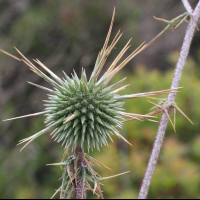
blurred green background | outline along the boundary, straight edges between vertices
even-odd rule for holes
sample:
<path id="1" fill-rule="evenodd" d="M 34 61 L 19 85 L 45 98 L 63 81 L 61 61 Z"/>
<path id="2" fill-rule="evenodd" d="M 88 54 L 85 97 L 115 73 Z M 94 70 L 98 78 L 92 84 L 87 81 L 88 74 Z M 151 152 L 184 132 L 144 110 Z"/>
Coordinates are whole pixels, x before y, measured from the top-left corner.
<path id="1" fill-rule="evenodd" d="M 132 37 L 131 47 L 123 58 L 129 55 L 132 51 L 144 41 L 149 41 L 165 27 L 165 23 L 154 20 L 154 16 L 169 20 L 186 11 L 180 1 L 168 0 L 103 0 L 99 1 L 89 0 L 55 0 L 28 0 L 6 1 L 0 0 L 0 48 L 18 56 L 13 47 L 14 45 L 30 59 L 37 58 L 58 75 L 62 77 L 62 70 L 71 75 L 73 68 L 80 76 L 80 71 L 83 66 L 89 76 L 94 66 L 95 60 L 104 42 L 110 24 L 113 8 L 116 7 L 116 15 L 111 40 L 120 28 L 123 36 L 109 57 L 104 70 L 109 66 L 128 40 Z M 22 146 L 16 146 L 19 140 L 29 136 L 44 128 L 44 116 L 27 118 L 2 123 L 3 119 L 39 112 L 44 109 L 42 100 L 47 99 L 46 92 L 30 85 L 25 81 L 30 81 L 45 86 L 49 85 L 30 70 L 26 65 L 0 53 L 0 188 L 0 198 L 50 198 L 54 192 L 61 184 L 60 178 L 63 173 L 59 167 L 45 165 L 49 163 L 58 162 L 62 159 L 63 149 L 60 144 L 54 143 L 48 134 L 42 136 L 30 144 L 21 152 L 19 151 Z M 190 124 L 181 114 L 177 112 L 176 125 L 176 134 L 169 123 L 160 157 L 150 187 L 148 198 L 200 198 L 200 125 L 199 121 L 200 115 L 200 42 L 200 33 L 196 32 L 180 84 L 183 88 L 177 96 L 176 101 L 178 105 L 195 124 Z M 124 124 L 121 134 L 131 142 L 134 146 L 129 146 L 114 136 L 114 143 L 110 143 L 109 147 L 102 147 L 101 152 L 95 151 L 89 153 L 96 159 L 110 167 L 112 172 L 102 167 L 95 166 L 96 171 L 103 176 L 109 176 L 126 171 L 131 171 L 129 174 L 105 181 L 102 189 L 106 198 L 137 198 L 138 193 L 156 135 L 158 124 L 151 122 L 132 121 Z M 126 84 L 130 84 L 123 94 L 146 92 L 170 88 L 174 70 L 179 54 L 187 24 L 184 24 L 174 31 L 169 31 L 147 49 L 135 58 L 115 77 L 115 81 L 127 76 Z M 125 106 L 127 112 L 147 114 L 152 106 L 145 98 L 139 99 L 127 100 Z M 191 5 L 195 5 L 197 1 L 191 0 Z M 89 191 L 88 196 L 96 199 Z"/>

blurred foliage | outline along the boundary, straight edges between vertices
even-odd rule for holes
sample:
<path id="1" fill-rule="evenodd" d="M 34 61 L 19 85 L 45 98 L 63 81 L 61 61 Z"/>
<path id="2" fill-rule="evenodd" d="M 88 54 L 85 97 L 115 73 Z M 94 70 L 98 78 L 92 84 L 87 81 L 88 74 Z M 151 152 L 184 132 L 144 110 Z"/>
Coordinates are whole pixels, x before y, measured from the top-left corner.
<path id="1" fill-rule="evenodd" d="M 116 6 L 116 16 L 112 36 L 113 37 L 120 27 L 124 35 L 106 63 L 105 68 L 109 66 L 113 59 L 130 37 L 134 38 L 129 53 L 145 40 L 149 42 L 165 25 L 153 19 L 153 15 L 163 18 L 171 19 L 184 12 L 184 8 L 179 1 L 163 0 L 162 4 L 157 0 L 139 1 L 125 0 L 94 1 L 90 0 L 84 1 L 77 0 L 69 1 L 40 1 L 22 0 L 14 1 L 0 1 L 0 34 L 1 48 L 16 55 L 12 46 L 16 46 L 30 59 L 37 57 L 55 73 L 62 77 L 62 70 L 70 74 L 74 68 L 79 73 L 83 65 L 89 75 L 95 61 L 96 57 L 103 44 L 110 23 L 113 7 Z M 180 84 L 183 88 L 176 98 L 176 103 L 195 124 L 191 125 L 179 112 L 176 118 L 176 134 L 169 123 L 159 162 L 154 174 L 149 193 L 149 198 L 200 198 L 200 171 L 199 167 L 200 159 L 200 128 L 199 124 L 200 112 L 200 84 L 199 67 L 200 59 L 199 34 L 196 33 L 189 57 Z M 59 144 L 54 143 L 47 134 L 27 146 L 23 151 L 19 152 L 21 146 L 14 147 L 19 140 L 29 136 L 44 128 L 43 116 L 4 122 L 0 122 L 0 194 L 1 198 L 49 198 L 60 185 L 59 179 L 63 173 L 59 167 L 46 166 L 46 164 L 61 161 L 63 150 Z M 105 181 L 102 187 L 106 198 L 136 198 L 142 181 L 155 137 L 158 125 L 157 123 L 149 122 L 132 121 L 125 123 L 121 132 L 134 146 L 129 146 L 117 138 L 107 147 L 98 152 L 90 152 L 91 156 L 110 167 L 112 171 L 95 166 L 96 171 L 103 176 L 109 176 L 126 171 L 131 171 L 129 174 Z M 166 33 L 163 37 L 128 64 L 122 72 L 115 77 L 115 81 L 127 75 L 126 84 L 131 84 L 123 93 L 127 94 L 169 89 L 173 75 L 173 70 L 178 58 L 180 48 L 184 34 L 185 24 L 172 33 Z M 42 100 L 47 98 L 46 93 L 26 83 L 27 80 L 44 86 L 48 85 L 19 62 L 0 54 L 0 118 L 3 119 L 38 112 L 43 109 Z M 141 113 L 146 114 L 152 106 L 145 98 L 126 100 L 125 108 L 127 112 Z M 89 191 L 89 197 L 93 197 Z"/>

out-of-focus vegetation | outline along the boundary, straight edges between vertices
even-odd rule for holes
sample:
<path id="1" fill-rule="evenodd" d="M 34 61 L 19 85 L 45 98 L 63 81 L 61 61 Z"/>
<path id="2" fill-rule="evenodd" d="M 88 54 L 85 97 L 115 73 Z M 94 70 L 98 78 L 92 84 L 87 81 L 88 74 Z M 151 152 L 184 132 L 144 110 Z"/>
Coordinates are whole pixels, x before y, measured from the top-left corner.
<path id="1" fill-rule="evenodd" d="M 102 46 L 108 30 L 113 8 L 116 7 L 116 14 L 112 37 L 116 34 L 119 28 L 124 32 L 123 36 L 106 63 L 105 68 L 110 64 L 130 37 L 133 37 L 132 46 L 126 56 L 145 40 L 149 41 L 166 25 L 153 19 L 153 15 L 167 19 L 171 19 L 186 11 L 180 1 L 168 0 L 158 1 L 160 0 L 137 1 L 127 0 L 91 1 L 93 0 L 81 1 L 76 0 L 70 1 L 36 1 L 26 0 L 8 1 L 0 1 L 0 14 L 1 18 L 0 27 L 0 48 L 17 55 L 12 47 L 15 46 L 29 58 L 38 58 L 56 74 L 62 77 L 62 70 L 70 74 L 73 68 L 79 73 L 83 65 L 89 75 L 94 65 L 96 57 Z M 176 101 L 178 105 L 195 124 L 190 124 L 181 114 L 177 112 L 176 123 L 176 133 L 174 133 L 172 126 L 168 125 L 166 136 L 160 158 L 150 187 L 149 198 L 200 198 L 199 188 L 200 184 L 200 128 L 199 124 L 200 112 L 200 84 L 199 67 L 200 57 L 199 35 L 197 31 L 180 85 L 183 89 L 177 96 Z M 58 180 L 63 173 L 59 167 L 46 166 L 46 164 L 61 161 L 63 150 L 59 144 L 53 142 L 47 134 L 34 141 L 21 152 L 19 146 L 15 146 L 19 140 L 31 135 L 45 127 L 43 122 L 44 118 L 40 116 L 5 122 L 0 122 L 0 198 L 49 198 L 60 184 Z M 158 123 L 149 122 L 132 121 L 125 123 L 121 132 L 134 146 L 129 146 L 117 138 L 106 148 L 102 148 L 100 152 L 90 152 L 92 156 L 112 169 L 112 171 L 96 166 L 96 171 L 103 176 L 108 176 L 131 170 L 129 174 L 103 182 L 103 190 L 106 198 L 136 198 L 140 187 L 156 134 Z M 141 54 L 131 61 L 119 75 L 115 77 L 117 81 L 122 77 L 127 76 L 126 84 L 131 84 L 123 93 L 138 93 L 165 89 L 169 89 L 173 75 L 173 70 L 177 61 L 186 25 L 182 25 L 176 31 L 167 33 Z M 36 112 L 43 110 L 42 100 L 47 98 L 46 93 L 39 89 L 28 85 L 25 81 L 31 81 L 45 86 L 49 85 L 32 72 L 22 63 L 0 54 L 0 119 L 4 119 Z M 145 98 L 126 100 L 125 109 L 129 112 L 146 114 L 152 106 Z M 91 192 L 88 197 L 93 197 Z"/>
<path id="2" fill-rule="evenodd" d="M 173 127 L 169 124 L 167 129 L 166 136 L 160 158 L 154 174 L 149 193 L 149 198 L 199 198 L 200 194 L 199 190 L 200 178 L 199 162 L 200 154 L 200 129 L 199 124 L 200 110 L 199 106 L 200 96 L 200 82 L 198 73 L 195 64 L 191 58 L 189 58 L 180 84 L 183 88 L 177 96 L 176 101 L 177 105 L 185 112 L 194 123 L 193 125 L 179 113 L 176 114 L 176 134 L 173 130 Z M 109 146 L 95 157 L 113 169 L 111 172 L 100 168 L 100 174 L 105 173 L 106 177 L 111 173 L 116 173 L 120 171 L 124 171 L 131 170 L 131 173 L 122 177 L 110 180 L 104 183 L 107 187 L 102 187 L 111 198 L 118 190 L 116 197 L 125 198 L 137 198 L 137 193 L 146 168 L 158 127 L 158 123 L 146 122 L 131 121 L 124 124 L 124 129 L 121 131 L 134 146 L 128 146 L 121 141 L 117 140 L 112 145 L 112 151 Z M 174 72 L 171 70 L 163 74 L 156 70 L 148 71 L 145 66 L 138 65 L 135 69 L 134 75 L 123 73 L 119 77 L 128 76 L 125 84 L 131 83 L 124 93 L 128 94 L 131 92 L 138 93 L 142 91 L 149 91 L 165 89 L 170 87 L 172 77 Z M 137 98 L 139 99 L 127 100 L 125 105 L 126 111 L 137 113 L 147 113 L 153 105 L 147 102 L 147 98 Z M 169 57 L 169 62 L 175 63 L 178 57 L 178 52 L 173 52 Z M 156 100 L 148 99 L 156 103 Z M 161 95 L 160 98 L 166 98 Z M 109 160 L 113 157 L 113 161 Z"/>

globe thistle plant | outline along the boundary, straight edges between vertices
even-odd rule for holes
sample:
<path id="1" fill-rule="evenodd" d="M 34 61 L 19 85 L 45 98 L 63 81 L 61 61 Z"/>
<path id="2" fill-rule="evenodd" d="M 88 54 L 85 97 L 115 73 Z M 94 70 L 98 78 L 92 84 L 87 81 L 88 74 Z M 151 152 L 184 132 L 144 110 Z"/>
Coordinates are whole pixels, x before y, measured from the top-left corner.
<path id="1" fill-rule="evenodd" d="M 58 190 L 62 193 L 64 185 L 66 185 L 65 195 L 61 195 L 61 197 L 65 197 L 67 191 L 71 190 L 73 187 L 73 180 L 82 174 L 82 198 L 85 190 L 83 185 L 87 185 L 86 178 L 93 180 L 96 188 L 98 180 L 103 180 L 103 178 L 97 178 L 97 177 L 91 167 L 90 160 L 98 162 L 84 153 L 84 147 L 86 146 L 89 153 L 89 149 L 98 149 L 99 151 L 100 146 L 108 145 L 108 139 L 112 141 L 111 135 L 115 135 L 122 139 L 126 142 L 130 144 L 119 132 L 117 128 L 122 128 L 123 122 L 133 120 L 146 120 L 155 121 L 151 119 L 152 115 L 143 115 L 124 112 L 123 109 L 124 100 L 134 98 L 162 94 L 172 92 L 177 89 L 159 91 L 144 93 L 125 95 L 120 95 L 117 93 L 123 90 L 129 85 L 118 87 L 125 79 L 125 78 L 112 85 L 108 85 L 112 79 L 129 61 L 146 48 L 147 47 L 143 43 L 123 61 L 119 64 L 119 62 L 122 57 L 129 48 L 131 39 L 127 43 L 104 74 L 99 79 L 99 76 L 106 61 L 109 55 L 121 37 L 120 30 L 116 35 L 110 45 L 108 46 L 114 19 L 115 11 L 114 11 L 110 27 L 103 47 L 98 56 L 92 73 L 89 79 L 87 77 L 84 69 L 83 68 L 80 79 L 74 70 L 71 78 L 64 72 L 64 78 L 60 78 L 56 75 L 37 59 L 33 60 L 44 69 L 51 76 L 48 76 L 39 69 L 31 62 L 17 49 L 18 53 L 22 56 L 21 60 L 27 64 L 31 70 L 53 86 L 53 90 L 30 82 L 29 83 L 48 92 L 48 100 L 44 100 L 45 109 L 41 112 L 10 119 L 9 120 L 25 117 L 40 115 L 45 115 L 45 120 L 46 128 L 31 136 L 20 141 L 19 144 L 27 142 L 22 149 L 39 136 L 51 131 L 51 135 L 54 141 L 60 142 L 67 149 L 71 149 L 75 156 L 70 157 L 64 162 L 58 165 L 65 165 L 65 171 L 63 175 L 63 182 L 62 187 Z M 78 164 L 79 155 L 82 151 L 84 155 L 81 164 Z"/>

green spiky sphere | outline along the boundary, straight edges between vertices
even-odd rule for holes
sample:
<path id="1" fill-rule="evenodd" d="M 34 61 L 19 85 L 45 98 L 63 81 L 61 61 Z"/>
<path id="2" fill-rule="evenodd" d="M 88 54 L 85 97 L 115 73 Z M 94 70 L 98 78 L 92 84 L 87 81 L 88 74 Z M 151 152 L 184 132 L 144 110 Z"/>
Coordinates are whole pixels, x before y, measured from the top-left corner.
<path id="1" fill-rule="evenodd" d="M 62 145 L 65 145 L 65 148 L 71 148 L 72 151 L 81 146 L 83 151 L 86 145 L 88 150 L 96 148 L 99 149 L 99 145 L 108 145 L 107 139 L 109 138 L 112 141 L 110 134 L 114 134 L 121 138 L 126 142 L 130 144 L 118 131 L 116 127 L 122 127 L 123 117 L 130 117 L 129 120 L 142 119 L 146 119 L 146 115 L 140 115 L 129 113 L 121 112 L 124 102 L 120 102 L 124 100 L 148 95 L 148 93 L 125 95 L 117 95 L 118 92 L 126 88 L 127 85 L 117 89 L 115 88 L 126 79 L 125 78 L 110 86 L 107 86 L 112 78 L 135 56 L 143 50 L 145 46 L 142 47 L 143 43 L 123 61 L 116 67 L 116 66 L 121 58 L 130 46 L 128 46 L 131 40 L 130 39 L 101 78 L 97 79 L 109 55 L 122 35 L 119 30 L 109 47 L 108 45 L 109 39 L 112 28 L 114 17 L 114 13 L 113 16 L 112 21 L 103 47 L 99 53 L 92 73 L 88 81 L 85 72 L 83 69 L 80 80 L 74 71 L 74 73 L 70 79 L 64 72 L 65 78 L 61 79 L 37 59 L 33 60 L 50 74 L 51 78 L 45 74 L 28 60 L 20 51 L 16 49 L 23 59 L 22 59 L 31 69 L 31 70 L 53 86 L 53 90 L 33 83 L 29 83 L 34 85 L 51 93 L 49 96 L 49 100 L 45 100 L 45 111 L 32 114 L 34 116 L 43 114 L 47 116 L 45 122 L 47 124 L 46 128 L 31 136 L 20 141 L 19 144 L 27 142 L 22 149 L 26 147 L 31 142 L 42 134 L 52 131 L 51 135 L 58 142 L 62 141 Z M 156 92 L 151 94 L 157 94 Z"/>
<path id="2" fill-rule="evenodd" d="M 118 134 L 118 133 L 114 126 L 118 126 L 120 127 L 122 123 L 118 120 L 120 117 L 116 111 L 121 109 L 123 102 L 117 102 L 115 98 L 117 95 L 111 91 L 114 86 L 106 87 L 104 81 L 100 83 L 94 84 L 94 82 L 88 82 L 84 71 L 82 72 L 81 81 L 77 76 L 74 71 L 74 75 L 71 79 L 65 74 L 65 78 L 63 82 L 62 80 L 60 87 L 58 84 L 54 89 L 54 94 L 48 96 L 50 100 L 45 101 L 49 104 L 44 104 L 46 107 L 46 122 L 50 124 L 46 125 L 55 129 L 51 134 L 54 139 L 58 142 L 62 141 L 62 145 L 65 145 L 65 147 L 69 147 L 73 150 L 75 149 L 78 143 L 80 143 L 83 149 L 86 142 L 88 148 L 95 148 L 99 149 L 99 145 L 108 145 L 107 138 L 113 139 L 110 137 L 110 133 Z"/>

